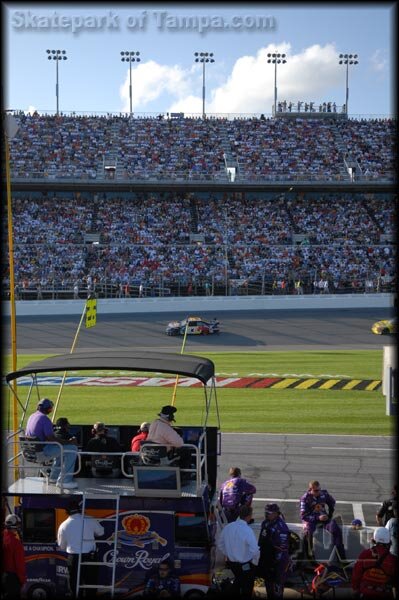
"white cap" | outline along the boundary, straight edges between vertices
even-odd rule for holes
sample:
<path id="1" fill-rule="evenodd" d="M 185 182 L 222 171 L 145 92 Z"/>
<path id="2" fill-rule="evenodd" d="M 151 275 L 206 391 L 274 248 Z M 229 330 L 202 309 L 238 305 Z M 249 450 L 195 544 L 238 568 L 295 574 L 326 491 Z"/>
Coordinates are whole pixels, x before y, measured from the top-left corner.
<path id="1" fill-rule="evenodd" d="M 148 431 L 150 426 L 150 423 L 147 422 L 143 422 L 140 426 L 140 430 L 143 431 L 145 430 Z"/>
<path id="2" fill-rule="evenodd" d="M 13 514 L 9 514 L 5 519 L 5 526 L 8 528 L 17 528 L 20 524 L 21 526 L 21 521 L 19 517 L 17 515 Z"/>
<path id="3" fill-rule="evenodd" d="M 390 538 L 390 534 L 389 530 L 384 527 L 379 527 L 374 530 L 373 538 L 376 543 L 387 544 L 389 544 L 391 540 Z"/>

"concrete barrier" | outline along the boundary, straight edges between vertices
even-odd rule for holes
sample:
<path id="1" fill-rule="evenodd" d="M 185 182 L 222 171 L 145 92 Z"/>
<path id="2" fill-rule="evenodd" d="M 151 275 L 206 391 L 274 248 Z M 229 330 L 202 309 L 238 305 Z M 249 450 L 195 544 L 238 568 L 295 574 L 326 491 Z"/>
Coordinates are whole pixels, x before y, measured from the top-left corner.
<path id="1" fill-rule="evenodd" d="M 218 312 L 236 310 L 279 310 L 367 308 L 393 308 L 393 295 L 386 293 L 381 294 L 351 294 L 329 295 L 251 296 L 240 296 L 149 298 L 107 299 L 98 299 L 97 312 L 103 314 L 142 313 L 175 312 L 196 313 L 200 314 L 207 311 Z M 82 313 L 85 304 L 85 300 L 42 300 L 38 301 L 16 301 L 16 316 L 24 316 L 78 315 Z M 10 302 L 3 302 L 3 316 L 10 316 Z"/>

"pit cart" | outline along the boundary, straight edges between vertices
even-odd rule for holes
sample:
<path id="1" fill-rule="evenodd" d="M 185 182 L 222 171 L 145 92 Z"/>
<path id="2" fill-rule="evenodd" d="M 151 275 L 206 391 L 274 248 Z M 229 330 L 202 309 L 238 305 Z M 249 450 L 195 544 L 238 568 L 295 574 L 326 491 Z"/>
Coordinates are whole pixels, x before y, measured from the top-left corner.
<path id="1" fill-rule="evenodd" d="M 5 376 L 11 391 L 10 399 L 18 403 L 22 417 L 17 431 L 10 432 L 7 439 L 8 465 L 8 482 L 2 493 L 4 510 L 17 512 L 22 521 L 22 539 L 25 549 L 28 571 L 27 598 L 68 597 L 71 593 L 65 554 L 56 544 L 58 526 L 67 518 L 66 509 L 71 497 L 82 499 L 82 513 L 96 517 L 104 527 L 105 533 L 97 542 L 97 560 L 99 567 L 98 595 L 132 597 L 142 593 L 147 579 L 161 561 L 170 560 L 180 581 L 183 598 L 202 597 L 210 587 L 215 569 L 217 516 L 216 505 L 217 456 L 220 452 L 219 416 L 217 411 L 217 426 L 208 426 L 208 418 L 212 406 L 217 404 L 214 365 L 210 360 L 196 356 L 156 352 L 136 352 L 124 350 L 114 350 L 58 355 L 35 362 Z M 179 427 L 190 462 L 183 468 L 174 460 L 165 461 L 159 446 L 154 449 L 160 461 L 154 465 L 143 459 L 142 453 L 130 453 L 130 441 L 139 425 L 112 425 L 109 432 L 118 438 L 124 452 L 117 453 L 120 464 L 120 478 L 91 477 L 86 467 L 87 455 L 82 449 L 91 435 L 91 424 L 73 424 L 71 431 L 79 441 L 75 472 L 76 489 L 63 489 L 49 482 L 48 465 L 43 462 L 38 445 L 31 447 L 23 434 L 27 415 L 34 411 L 38 400 L 41 376 L 69 371 L 99 371 L 108 369 L 127 371 L 157 372 L 195 378 L 203 388 L 204 406 L 202 423 Z M 14 381 L 28 384 L 27 399 L 21 402 L 19 391 L 27 387 L 13 385 Z M 76 593 L 86 586 L 78 576 Z M 62 410 L 69 413 L 65 403 Z"/>

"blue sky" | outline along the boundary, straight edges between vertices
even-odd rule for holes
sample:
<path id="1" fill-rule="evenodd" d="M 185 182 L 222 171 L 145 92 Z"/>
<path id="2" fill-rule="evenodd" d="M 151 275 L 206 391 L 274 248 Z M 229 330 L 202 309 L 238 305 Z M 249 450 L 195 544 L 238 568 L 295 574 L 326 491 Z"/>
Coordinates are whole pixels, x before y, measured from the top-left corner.
<path id="1" fill-rule="evenodd" d="M 220 4 L 126 3 L 122 5 L 111 3 L 86 4 L 76 3 L 31 3 L 7 2 L 2 4 L 5 59 L 5 108 L 26 110 L 54 111 L 56 106 L 55 87 L 56 76 L 55 61 L 47 60 L 46 49 L 66 49 L 68 59 L 59 65 L 59 98 L 61 111 L 116 112 L 129 111 L 129 68 L 120 58 L 121 50 L 140 51 L 141 63 L 132 65 L 132 97 L 134 113 L 153 113 L 178 111 L 202 113 L 202 67 L 194 62 L 194 51 L 214 52 L 215 62 L 206 66 L 206 113 L 271 113 L 274 92 L 274 66 L 267 63 L 266 54 L 276 49 L 287 54 L 287 64 L 279 66 L 277 74 L 278 100 L 345 103 L 345 67 L 338 64 L 338 53 L 358 53 L 359 64 L 349 68 L 349 112 L 353 115 L 390 115 L 394 110 L 394 56 L 393 33 L 395 3 L 319 4 L 290 3 Z"/>

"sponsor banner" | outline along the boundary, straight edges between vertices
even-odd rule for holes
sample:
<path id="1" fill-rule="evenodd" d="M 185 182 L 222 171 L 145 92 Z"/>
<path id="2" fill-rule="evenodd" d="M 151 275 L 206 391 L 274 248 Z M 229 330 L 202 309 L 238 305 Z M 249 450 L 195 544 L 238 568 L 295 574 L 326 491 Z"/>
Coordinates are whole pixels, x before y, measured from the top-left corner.
<path id="1" fill-rule="evenodd" d="M 256 388 L 296 389 L 360 390 L 373 391 L 380 391 L 382 380 L 336 379 L 305 378 L 271 377 L 262 378 L 257 377 L 216 377 L 216 388 Z M 68 376 L 63 384 L 70 386 L 81 386 L 120 387 L 174 387 L 176 383 L 176 378 L 164 377 L 142 377 L 114 376 L 98 377 L 90 376 L 86 377 Z M 37 378 L 40 386 L 57 386 L 61 384 L 62 378 L 57 376 L 41 376 Z M 177 387 L 202 387 L 202 383 L 195 378 L 179 377 Z M 31 385 L 31 377 L 23 377 L 18 380 L 18 386 Z"/>

